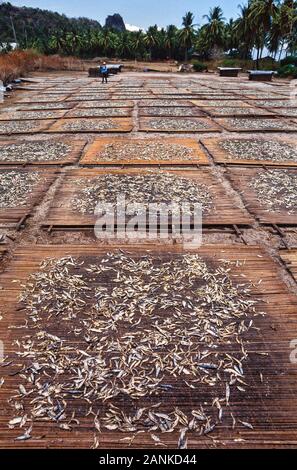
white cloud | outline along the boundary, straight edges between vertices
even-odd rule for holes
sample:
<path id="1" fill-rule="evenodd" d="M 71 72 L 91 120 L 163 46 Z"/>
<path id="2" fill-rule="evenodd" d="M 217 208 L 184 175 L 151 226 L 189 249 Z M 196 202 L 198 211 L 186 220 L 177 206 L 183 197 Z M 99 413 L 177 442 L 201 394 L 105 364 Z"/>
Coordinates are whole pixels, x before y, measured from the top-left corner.
<path id="1" fill-rule="evenodd" d="M 126 23 L 125 22 L 126 29 L 129 31 L 139 31 L 141 28 L 138 26 L 133 25 Z"/>

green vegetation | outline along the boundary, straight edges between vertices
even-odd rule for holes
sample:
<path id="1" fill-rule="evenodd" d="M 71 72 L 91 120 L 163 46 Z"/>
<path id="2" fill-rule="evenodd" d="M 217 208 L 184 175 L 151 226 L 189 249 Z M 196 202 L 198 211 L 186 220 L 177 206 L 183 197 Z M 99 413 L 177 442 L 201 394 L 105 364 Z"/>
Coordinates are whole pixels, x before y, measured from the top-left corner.
<path id="1" fill-rule="evenodd" d="M 8 3 L 0 4 L 0 44 L 17 42 L 21 49 L 34 49 L 44 54 L 58 54 L 62 56 L 75 56 L 80 58 L 107 57 L 119 57 L 123 59 L 156 60 L 172 59 L 180 61 L 190 59 L 195 52 L 195 57 L 201 61 L 215 60 L 231 60 L 227 64 L 236 64 L 240 61 L 248 61 L 255 56 L 258 67 L 266 49 L 272 60 L 278 62 L 283 55 L 292 56 L 297 53 L 297 2 L 293 0 L 249 0 L 246 5 L 239 6 L 238 18 L 226 21 L 222 9 L 218 6 L 210 10 L 209 14 L 203 17 L 204 24 L 197 26 L 193 12 L 187 12 L 183 18 L 181 29 L 173 25 L 159 29 L 156 25 L 149 27 L 146 31 L 132 32 L 103 27 L 98 22 L 84 18 L 71 19 L 57 13 L 31 8 L 17 8 Z M 194 63 L 196 69 L 202 67 Z"/>

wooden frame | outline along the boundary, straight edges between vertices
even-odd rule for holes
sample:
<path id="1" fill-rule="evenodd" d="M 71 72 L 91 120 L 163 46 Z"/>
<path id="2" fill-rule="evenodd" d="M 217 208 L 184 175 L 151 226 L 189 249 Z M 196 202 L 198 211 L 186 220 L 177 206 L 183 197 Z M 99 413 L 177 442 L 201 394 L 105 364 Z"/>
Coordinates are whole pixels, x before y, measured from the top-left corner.
<path id="1" fill-rule="evenodd" d="M 110 139 L 106 138 L 95 139 L 95 141 L 89 145 L 80 161 L 80 165 L 96 165 L 100 164 L 105 165 L 121 165 L 140 165 L 144 166 L 149 165 L 209 165 L 209 161 L 204 151 L 195 139 L 175 138 L 170 138 L 159 140 L 159 142 L 165 145 L 167 144 L 175 144 L 182 145 L 193 150 L 193 156 L 186 160 L 182 159 L 178 160 L 175 159 L 171 160 L 158 160 L 157 155 L 156 155 L 155 159 L 149 160 L 144 160 L 132 158 L 128 160 L 117 160 L 116 157 L 113 161 L 107 160 L 100 160 L 100 154 L 106 145 L 113 144 L 142 143 L 144 146 L 151 141 L 144 139 L 136 139 L 114 138 Z M 154 138 L 154 143 L 158 142 Z"/>
<path id="2" fill-rule="evenodd" d="M 214 121 L 221 126 L 226 130 L 230 132 L 248 133 L 259 132 L 263 133 L 267 132 L 272 132 L 276 133 L 281 132 L 297 132 L 297 124 L 295 127 L 292 122 L 282 119 L 278 119 L 278 116 L 267 118 L 254 117 L 228 118 L 215 118 Z M 288 124 L 288 128 L 280 128 L 278 129 L 273 127 L 261 128 L 252 127 L 248 129 L 243 127 L 234 127 L 230 123 L 229 119 L 233 119 L 238 120 L 243 119 L 250 120 L 250 122 L 254 122 L 260 119 L 264 119 L 268 122 L 272 120 Z"/>
<path id="3" fill-rule="evenodd" d="M 231 262 L 230 277 L 234 283 L 249 283 L 251 287 L 251 299 L 255 301 L 257 311 L 267 313 L 254 318 L 254 328 L 246 338 L 248 357 L 245 367 L 245 380 L 250 386 L 242 393 L 236 392 L 236 398 L 230 401 L 229 412 L 236 418 L 236 428 L 232 430 L 232 419 L 226 418 L 225 424 L 217 427 L 211 434 L 218 448 L 296 448 L 297 398 L 296 365 L 290 362 L 290 341 L 297 336 L 297 307 L 296 296 L 290 293 L 278 273 L 279 266 L 266 252 L 257 246 L 223 245 L 205 245 L 195 250 L 188 250 L 177 247 L 153 247 L 147 243 L 137 247 L 128 247 L 129 256 L 140 256 L 149 254 L 160 258 L 181 253 L 196 253 L 211 264 L 227 260 Z M 15 252 L 13 258 L 0 278 L 1 287 L 0 298 L 2 308 L 5 313 L 0 324 L 0 333 L 8 356 L 6 365 L 1 372 L 4 382 L 0 390 L 0 401 L 5 404 L 22 382 L 17 368 L 20 358 L 15 365 L 16 349 L 15 342 L 25 336 L 34 333 L 26 326 L 23 310 L 19 309 L 19 296 L 30 275 L 37 271 L 44 260 L 50 258 L 61 258 L 69 255 L 73 257 L 92 257 L 101 256 L 109 252 L 127 249 L 127 245 L 118 245 L 105 247 L 98 245 L 51 245 L 21 246 Z M 84 402 L 79 399 L 69 405 L 69 416 L 73 407 L 80 422 L 79 426 L 71 431 L 63 430 L 56 424 L 47 421 L 35 422 L 31 439 L 24 441 L 14 440 L 23 432 L 19 428 L 9 429 L 7 424 L 14 416 L 9 406 L 3 407 L 0 424 L 1 442 L 0 446 L 4 448 L 58 448 L 89 448 L 93 440 L 93 425 L 94 417 L 91 413 L 88 418 L 84 418 L 83 408 Z M 127 442 L 123 437 L 132 437 L 130 447 L 140 449 L 157 448 L 149 432 L 137 434 L 103 430 L 100 435 L 100 447 L 127 449 Z M 171 392 L 172 405 L 191 410 L 199 407 L 201 399 L 197 390 L 192 390 L 186 400 L 182 389 Z M 188 447 L 196 449 L 209 448 L 209 436 L 188 432 Z M 157 433 L 161 441 L 168 448 L 176 449 L 179 433 Z M 210 387 L 209 396 L 205 397 L 209 403 L 216 394 L 216 387 Z M 164 403 L 169 397 L 165 394 L 160 394 L 157 401 Z M 230 353 L 236 348 L 230 335 Z M 249 421 L 254 427 L 250 429 L 240 423 Z"/>
<path id="4" fill-rule="evenodd" d="M 54 120 L 49 119 L 45 120 L 28 120 L 18 121 L 14 122 L 14 125 L 16 125 L 16 129 L 14 129 L 10 132 L 4 131 L 6 130 L 1 129 L 1 124 L 8 123 L 12 122 L 10 121 L 0 121 L 0 135 L 3 136 L 7 136 L 17 134 L 35 134 L 41 132 L 46 132 L 51 124 L 56 121 Z M 32 126 L 31 129 L 27 130 L 22 130 L 22 124 L 27 123 L 28 123 L 28 125 Z M 17 127 L 19 124 L 19 130 Z"/>
<path id="5" fill-rule="evenodd" d="M 55 197 L 45 221 L 41 224 L 45 228 L 71 228 L 75 227 L 88 228 L 93 228 L 97 218 L 95 215 L 83 214 L 71 210 L 69 204 L 71 200 L 80 189 L 75 181 L 82 178 L 91 179 L 106 174 L 119 174 L 139 175 L 147 172 L 144 170 L 135 169 L 115 170 L 92 169 L 87 169 L 71 170 L 66 173 L 65 179 Z M 166 170 L 165 173 L 168 173 L 186 178 L 192 181 L 203 184 L 207 187 L 213 198 L 213 210 L 210 210 L 208 214 L 203 215 L 203 225 L 207 226 L 234 225 L 233 224 L 247 226 L 252 224 L 253 220 L 246 210 L 241 208 L 237 205 L 233 195 L 228 194 L 224 188 L 209 170 L 205 168 L 197 170 Z"/>
<path id="6" fill-rule="evenodd" d="M 67 139 L 60 137 L 62 138 L 50 139 L 51 142 L 62 142 L 72 147 L 69 154 L 64 158 L 60 160 L 36 161 L 25 160 L 16 162 L 12 160 L 13 161 L 1 161 L 1 147 L 8 145 L 14 145 L 34 142 L 35 143 L 42 143 L 45 141 L 36 140 L 32 141 L 16 140 L 4 141 L 0 140 L 0 166 L 34 165 L 35 166 L 44 166 L 51 165 L 56 166 L 76 163 L 79 159 L 83 150 L 83 149 L 86 144 L 86 140 L 71 140 Z"/>
<path id="7" fill-rule="evenodd" d="M 67 118 L 69 119 L 64 118 L 59 120 L 48 129 L 48 132 L 53 133 L 71 133 L 75 134 L 80 133 L 118 133 L 131 132 L 133 127 L 132 120 L 128 118 L 107 118 L 113 121 L 116 126 L 115 128 L 98 130 L 94 127 L 94 130 L 89 129 L 75 130 L 68 130 L 63 127 L 66 124 L 73 122 L 77 122 L 87 120 L 93 123 L 97 123 L 104 122 L 106 118 Z"/>
<path id="8" fill-rule="evenodd" d="M 211 155 L 215 162 L 220 164 L 229 165 L 248 165 L 259 166 L 284 167 L 297 167 L 297 162 L 286 160 L 278 162 L 271 160 L 265 160 L 249 159 L 241 158 L 243 159 L 229 158 L 228 152 L 219 145 L 220 141 L 229 140 L 233 140 L 227 137 L 225 138 L 215 138 L 201 139 L 201 141 L 204 146 Z M 235 140 L 247 140 L 245 141 L 254 140 L 264 141 L 267 140 L 274 140 L 278 142 L 285 143 L 291 146 L 295 144 L 297 147 L 297 139 L 279 138 L 256 138 L 258 139 L 242 137 L 236 138 L 231 137 Z"/>
<path id="9" fill-rule="evenodd" d="M 33 189 L 32 193 L 26 196 L 26 203 L 18 208 L 19 207 L 13 208 L 9 207 L 0 209 L 0 227 L 11 228 L 19 228 L 24 220 L 29 216 L 33 209 L 43 197 L 51 184 L 53 183 L 57 176 L 57 174 L 52 170 L 47 169 L 46 172 L 39 167 L 35 167 L 35 170 L 41 173 L 41 180 L 37 183 Z M 16 171 L 28 174 L 32 173 L 32 169 L 26 169 L 18 167 L 12 166 L 10 167 L 0 168 L 0 178 L 2 173 L 9 171 Z"/>
<path id="10" fill-rule="evenodd" d="M 268 171 L 264 169 L 252 168 L 228 168 L 226 174 L 235 190 L 239 191 L 249 211 L 263 224 L 292 225 L 297 225 L 297 213 L 289 214 L 286 209 L 276 210 L 271 209 L 267 210 L 266 206 L 262 205 L 257 196 L 253 188 L 249 187 L 249 182 L 261 172 Z M 297 174 L 297 169 L 290 169 L 289 171 Z"/>
<path id="11" fill-rule="evenodd" d="M 191 133 L 200 133 L 217 132 L 221 132 L 221 128 L 215 122 L 210 119 L 206 117 L 196 118 L 195 117 L 191 118 L 181 118 L 183 117 L 178 118 L 154 117 L 148 118 L 141 118 L 139 125 L 139 130 L 141 131 L 159 133 L 182 133 L 186 134 Z M 179 119 L 184 121 L 189 120 L 193 121 L 194 119 L 197 123 L 202 122 L 206 123 L 209 127 L 204 128 L 190 129 L 182 129 L 170 128 L 170 122 L 179 120 Z M 165 129 L 156 129 L 150 126 L 150 121 L 153 121 L 155 119 L 161 119 L 168 122 L 168 127 Z"/>

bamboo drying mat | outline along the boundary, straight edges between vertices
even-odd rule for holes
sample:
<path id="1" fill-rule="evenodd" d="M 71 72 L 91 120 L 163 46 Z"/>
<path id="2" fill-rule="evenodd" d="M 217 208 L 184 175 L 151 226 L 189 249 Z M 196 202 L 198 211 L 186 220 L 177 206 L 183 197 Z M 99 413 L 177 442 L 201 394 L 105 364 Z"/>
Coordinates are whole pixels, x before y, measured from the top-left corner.
<path id="1" fill-rule="evenodd" d="M 258 246 L 204 246 L 194 251 L 211 262 L 229 260 L 233 262 L 230 275 L 235 283 L 252 282 L 251 298 L 259 300 L 257 310 L 267 312 L 264 317 L 260 316 L 255 319 L 256 330 L 250 330 L 247 348 L 249 356 L 245 366 L 245 378 L 248 384 L 244 394 L 237 394 L 229 406 L 237 422 L 236 428 L 232 431 L 232 421 L 219 424 L 210 435 L 204 436 L 188 432 L 188 448 L 250 448 L 297 447 L 297 368 L 289 360 L 291 340 L 297 338 L 297 299 L 289 292 L 277 273 L 277 264 Z M 115 249 L 111 246 L 107 248 L 96 246 L 60 245 L 42 246 L 21 246 L 15 253 L 12 261 L 0 277 L 0 283 L 3 288 L 0 292 L 1 309 L 4 317 L 0 323 L 1 338 L 4 342 L 8 365 L 0 370 L 5 382 L 0 391 L 0 398 L 2 405 L 0 411 L 0 446 L 7 448 L 89 448 L 93 442 L 92 422 L 94 417 L 85 418 L 83 414 L 83 400 L 79 399 L 69 402 L 70 410 L 75 410 L 80 422 L 71 432 L 60 429 L 59 425 L 47 422 L 35 423 L 30 440 L 15 442 L 14 438 L 24 432 L 17 428 L 12 430 L 6 425 L 13 415 L 7 401 L 14 393 L 21 381 L 17 373 L 17 364 L 9 364 L 9 359 L 14 355 L 15 347 L 12 342 L 31 332 L 25 328 L 25 313 L 17 307 L 20 292 L 29 275 L 38 270 L 41 262 L 47 258 L 59 258 L 67 255 L 76 256 L 99 256 Z M 209 396 L 201 397 L 197 388 L 194 392 L 182 385 L 170 397 L 159 395 L 156 401 L 182 407 L 190 412 L 204 400 L 209 400 L 216 397 L 216 387 L 210 387 Z M 100 448 L 127 448 L 127 441 L 121 439 L 130 435 L 103 429 L 99 436 Z M 131 448 L 157 448 L 149 432 L 137 434 L 131 444 Z M 178 432 L 158 434 L 162 442 L 169 448 L 177 448 Z M 185 252 L 178 248 L 154 248 L 151 252 L 161 260 L 163 255 Z M 129 247 L 129 256 L 145 255 L 150 246 L 144 245 L 140 247 Z M 251 423 L 254 429 L 238 425 L 238 420 Z M 230 352 L 235 348 L 230 337 Z M 151 398 L 147 398 L 147 403 L 151 405 Z M 125 249 L 126 245 L 115 247 Z M 59 327 L 63 333 L 63 323 Z M 20 328 L 9 329 L 14 325 Z M 263 378 L 261 382 L 260 372 Z"/>
<path id="2" fill-rule="evenodd" d="M 36 134 L 42 132 L 46 132 L 51 125 L 56 120 L 47 119 L 49 120 L 38 120 L 34 121 L 32 120 L 14 121 L 16 122 L 11 121 L 1 121 L 0 124 L 0 135 L 3 136 L 1 135 L 7 136 L 17 134 Z M 5 131 L 7 130 L 1 129 L 1 124 L 9 123 L 13 122 L 15 128 L 9 132 Z M 26 124 L 30 127 L 27 129 L 22 128 L 22 124 Z"/>
<path id="3" fill-rule="evenodd" d="M 228 168 L 226 174 L 234 188 L 241 193 L 243 199 L 248 210 L 258 219 L 260 223 L 267 224 L 290 225 L 297 225 L 297 213 L 289 214 L 286 209 L 276 211 L 271 209 L 267 210 L 266 206 L 257 199 L 255 191 L 250 187 L 248 185 L 251 180 L 262 172 L 266 171 L 265 169 L 253 168 L 246 168 L 242 167 L 240 168 Z M 290 169 L 291 172 L 297 173 L 297 169 Z"/>
<path id="4" fill-rule="evenodd" d="M 154 139 L 152 143 L 171 144 L 181 145 L 193 150 L 193 155 L 186 159 L 159 160 L 157 155 L 155 155 L 155 159 L 150 160 L 144 159 L 136 159 L 131 156 L 131 159 L 123 160 L 118 160 L 115 155 L 114 160 L 102 160 L 100 156 L 106 146 L 112 144 L 119 145 L 117 144 L 142 143 L 145 147 L 149 142 L 145 139 L 133 139 L 115 138 L 111 139 L 107 138 L 101 138 L 95 140 L 86 150 L 80 161 L 80 165 L 92 165 L 101 164 L 108 165 L 108 164 L 137 165 L 210 165 L 206 155 L 195 139 L 177 138 L 170 138 L 159 140 Z"/>
<path id="5" fill-rule="evenodd" d="M 9 207 L 0 209 L 0 227 L 4 227 L 15 228 L 19 226 L 22 220 L 29 216 L 32 211 L 34 207 L 42 198 L 45 194 L 49 187 L 54 181 L 57 176 L 53 169 L 48 169 L 45 171 L 39 168 L 35 168 L 41 175 L 41 180 L 37 183 L 33 189 L 32 193 L 27 195 L 25 204 L 19 207 L 15 208 L 11 208 Z M 7 171 L 12 170 L 19 172 L 30 174 L 31 169 L 26 169 L 18 167 L 5 167 L 0 169 L 0 181 L 1 179 L 1 174 Z"/>
<path id="6" fill-rule="evenodd" d="M 210 119 L 205 117 L 199 118 L 188 118 L 190 117 L 185 118 L 179 117 L 180 118 L 153 117 L 148 118 L 141 118 L 140 123 L 139 130 L 144 132 L 165 133 L 182 133 L 186 134 L 191 133 L 200 133 L 217 132 L 221 132 L 221 128 L 215 122 Z M 197 129 L 188 128 L 190 129 L 180 129 L 182 128 L 177 129 L 174 127 L 170 127 L 170 123 L 179 120 L 179 119 L 184 121 L 188 120 L 197 122 Z M 167 127 L 165 128 L 157 129 L 151 126 L 150 122 L 158 119 L 163 120 L 167 122 Z M 203 127 L 199 128 L 199 122 L 203 123 L 208 127 Z"/>
<path id="7" fill-rule="evenodd" d="M 48 110 L 39 110 L 21 111 L 17 111 L 3 114 L 2 116 L 0 113 L 0 121 L 18 121 L 37 120 L 35 121 L 43 120 L 47 120 L 58 119 L 62 118 L 65 114 L 67 110 L 59 109 L 52 109 Z M 43 116 L 37 117 L 39 116 L 26 117 L 27 112 L 28 113 L 33 114 L 42 114 L 46 115 L 42 117 Z M 51 113 L 50 117 L 46 116 L 47 113 Z"/>
<path id="8" fill-rule="evenodd" d="M 84 214 L 72 211 L 70 206 L 70 202 L 79 192 L 80 188 L 75 181 L 82 178 L 91 179 L 104 174 L 116 174 L 121 175 L 126 174 L 133 175 L 145 173 L 145 170 L 134 169 L 116 170 L 100 170 L 92 168 L 92 169 L 69 170 L 66 174 L 65 179 L 55 197 L 45 221 L 42 225 L 43 227 L 60 228 L 74 227 L 79 228 L 93 228 L 98 217 L 94 215 Z M 165 172 L 191 180 L 206 186 L 213 198 L 214 207 L 207 214 L 203 215 L 203 226 L 212 225 L 212 226 L 231 225 L 235 224 L 244 226 L 253 224 L 253 220 L 246 210 L 238 207 L 232 195 L 228 194 L 223 187 L 210 171 L 204 167 L 198 170 L 171 170 Z"/>
<path id="9" fill-rule="evenodd" d="M 253 122 L 257 121 L 257 119 L 265 119 L 268 123 L 272 121 L 281 122 L 283 125 L 285 122 L 286 126 L 283 128 L 276 128 L 272 126 L 264 129 L 259 127 L 260 128 L 254 127 L 249 128 L 241 127 L 237 126 L 229 121 L 234 118 L 215 118 L 214 121 L 221 126 L 226 130 L 230 132 L 237 132 L 248 133 L 259 132 L 263 133 L 273 132 L 277 133 L 282 132 L 297 132 L 297 125 L 294 126 L 294 122 L 290 122 L 290 120 L 281 119 L 276 116 L 272 118 L 245 117 L 239 118 L 238 117 L 233 120 L 238 120 L 242 119 L 249 120 Z"/>
<path id="10" fill-rule="evenodd" d="M 232 158 L 231 154 L 220 146 L 220 142 L 232 139 L 209 138 L 207 139 L 201 139 L 201 142 L 211 155 L 215 162 L 220 164 L 235 165 L 271 166 L 272 167 L 297 167 L 297 161 L 285 160 L 281 161 L 265 160 L 258 160 L 255 155 L 255 159 L 250 159 L 240 158 L 242 159 Z M 295 145 L 297 148 L 297 140 L 295 137 L 289 138 L 276 139 L 272 137 L 271 139 L 265 139 L 268 140 L 274 140 L 281 143 L 285 142 L 292 147 Z M 260 138 L 256 139 L 240 137 L 240 140 L 259 140 L 261 143 L 261 140 L 266 141 Z M 235 141 L 239 139 L 234 138 Z"/>
<path id="11" fill-rule="evenodd" d="M 0 141 L 0 166 L 23 165 L 21 166 L 28 165 L 41 166 L 54 165 L 56 166 L 76 163 L 79 159 L 81 155 L 83 149 L 87 142 L 83 140 L 71 140 L 62 138 L 60 139 L 51 139 L 50 142 L 55 142 L 55 141 L 64 143 L 67 145 L 71 146 L 71 150 L 63 159 L 59 160 L 35 161 L 26 160 L 14 162 L 13 160 L 9 161 L 1 161 L 1 147 L 5 147 L 7 145 L 13 145 L 29 143 L 33 142 L 36 143 L 42 143 L 42 141 L 24 141 L 22 140 Z"/>
<path id="12" fill-rule="evenodd" d="M 68 129 L 63 127 L 71 122 L 76 123 L 81 120 L 83 121 L 88 119 L 91 123 L 101 123 L 106 120 L 103 118 L 80 118 L 72 119 L 61 119 L 51 126 L 48 130 L 48 132 L 53 133 L 70 133 L 74 134 L 79 133 L 116 133 L 121 132 L 119 133 L 129 132 L 132 130 L 133 126 L 132 120 L 128 118 L 108 118 L 115 124 L 115 128 L 104 129 L 100 130 L 95 127 L 93 129 L 71 130 L 66 130 Z"/>

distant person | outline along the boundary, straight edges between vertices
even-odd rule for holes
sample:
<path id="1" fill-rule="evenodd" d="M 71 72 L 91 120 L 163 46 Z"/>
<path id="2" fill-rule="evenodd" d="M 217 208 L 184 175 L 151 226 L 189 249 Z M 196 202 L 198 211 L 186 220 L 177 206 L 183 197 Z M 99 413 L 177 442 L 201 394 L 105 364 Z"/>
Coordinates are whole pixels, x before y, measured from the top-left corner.
<path id="1" fill-rule="evenodd" d="M 107 83 L 108 71 L 106 64 L 106 62 L 103 62 L 103 63 L 100 68 L 100 72 L 102 77 L 102 83 Z"/>

